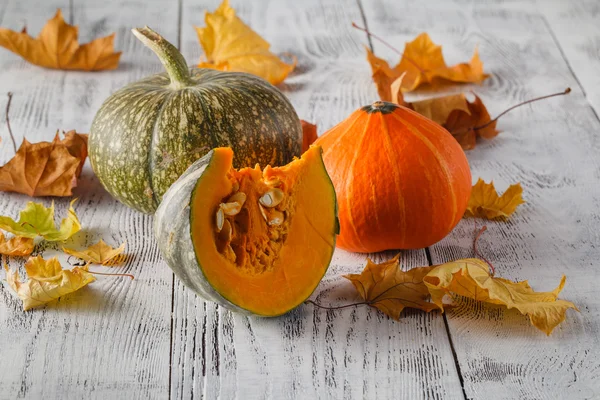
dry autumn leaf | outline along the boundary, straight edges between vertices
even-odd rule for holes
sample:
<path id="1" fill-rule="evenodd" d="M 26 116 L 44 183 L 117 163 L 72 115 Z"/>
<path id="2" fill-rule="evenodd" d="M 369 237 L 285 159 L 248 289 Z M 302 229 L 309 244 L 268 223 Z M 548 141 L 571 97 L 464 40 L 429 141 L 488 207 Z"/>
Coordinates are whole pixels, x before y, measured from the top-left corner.
<path id="1" fill-rule="evenodd" d="M 481 82 L 489 76 L 483 72 L 483 65 L 476 49 L 470 62 L 463 63 L 448 67 L 443 58 L 441 46 L 437 45 L 432 41 L 427 33 L 422 33 L 411 42 L 407 42 L 399 64 L 392 68 L 386 61 L 378 57 L 367 48 L 367 57 L 372 69 L 373 79 L 377 86 L 380 98 L 385 101 L 392 101 L 391 85 L 399 78 L 403 76 L 400 86 L 402 92 L 411 91 L 423 84 L 429 84 L 436 85 L 442 82 Z"/>
<path id="2" fill-rule="evenodd" d="M 317 125 L 308 122 L 302 119 L 301 122 L 303 133 L 303 138 L 302 153 L 308 150 L 310 146 L 317 138 Z"/>
<path id="3" fill-rule="evenodd" d="M 80 223 L 74 210 L 73 205 L 76 200 L 72 200 L 66 217 L 62 221 L 58 230 L 54 221 L 54 202 L 49 209 L 40 203 L 28 202 L 26 206 L 19 214 L 19 220 L 15 221 L 9 217 L 5 216 L 0 216 L 0 228 L 21 237 L 34 238 L 40 236 L 49 241 L 63 241 L 69 238 L 81 229 Z"/>
<path id="4" fill-rule="evenodd" d="M 67 254 L 77 257 L 87 262 L 104 265 L 115 265 L 122 261 L 122 254 L 125 249 L 126 243 L 121 244 L 118 248 L 113 248 L 105 243 L 102 239 L 99 242 L 81 251 L 63 247 L 63 251 Z"/>
<path id="5" fill-rule="evenodd" d="M 566 278 L 563 276 L 558 287 L 550 292 L 535 292 L 529 285 L 527 281 L 515 282 L 491 276 L 487 265 L 484 261 L 477 259 L 463 259 L 437 266 L 422 279 L 429 290 L 433 302 L 443 309 L 442 299 L 446 293 L 452 293 L 479 301 L 495 304 L 503 305 L 510 309 L 515 308 L 523 314 L 529 316 L 532 325 L 549 335 L 555 327 L 565 319 L 566 310 L 570 308 L 578 310 L 572 302 L 556 299 L 564 286 Z"/>
<path id="6" fill-rule="evenodd" d="M 31 238 L 16 236 L 8 240 L 7 240 L 2 232 L 0 232 L 0 254 L 4 255 L 13 256 L 24 256 L 28 255 L 32 253 L 34 248 L 34 240 Z"/>
<path id="7" fill-rule="evenodd" d="M 197 67 L 217 69 L 224 71 L 233 71 L 250 73 L 261 77 L 275 85 L 281 83 L 295 67 L 296 63 L 290 64 L 285 63 L 269 50 L 270 44 L 248 26 L 237 16 L 235 11 L 229 4 L 229 0 L 224 0 L 214 13 L 206 12 L 205 17 L 206 27 L 202 28 L 196 27 L 197 35 L 205 53 L 206 61 L 201 61 Z"/>
<path id="8" fill-rule="evenodd" d="M 77 180 L 87 156 L 87 135 L 69 131 L 63 140 L 59 139 L 58 132 L 52 142 L 42 142 L 31 144 L 25 139 L 14 157 L 0 168 L 0 190 L 5 191 L 22 193 L 31 196 L 72 196 L 72 188 L 76 186 Z"/>
<path id="9" fill-rule="evenodd" d="M 387 315 L 395 319 L 399 319 L 401 311 L 407 307 L 420 309 L 428 312 L 438 308 L 436 304 L 426 301 L 429 297 L 429 292 L 423 281 L 423 277 L 431 271 L 432 267 L 417 267 L 405 272 L 399 266 L 399 255 L 388 261 L 377 265 L 368 259 L 366 266 L 361 274 L 352 274 L 343 276 L 350 280 L 366 304 L 375 307 Z"/>
<path id="10" fill-rule="evenodd" d="M 7 264 L 5 266 L 8 284 L 14 289 L 18 296 L 23 302 L 23 310 L 27 311 L 32 308 L 43 305 L 62 296 L 77 290 L 96 280 L 96 278 L 84 268 L 75 267 L 71 270 L 63 270 L 57 258 L 46 260 L 39 256 L 30 258 L 25 265 L 25 268 L 28 278 L 27 282 L 21 282 L 19 277 L 18 270 L 10 271 Z"/>
<path id="11" fill-rule="evenodd" d="M 493 182 L 487 183 L 480 178 L 477 183 L 473 186 L 470 198 L 467 207 L 467 215 L 491 219 L 510 216 L 516 209 L 519 205 L 525 203 L 522 197 L 522 188 L 520 183 L 510 185 L 508 189 L 504 192 L 502 196 L 499 196 L 494 186 Z"/>
<path id="12" fill-rule="evenodd" d="M 78 41 L 78 27 L 65 23 L 60 8 L 54 17 L 48 21 L 39 34 L 38 38 L 34 38 L 27 34 L 26 28 L 21 33 L 0 27 L 0 45 L 19 55 L 32 64 L 48 68 L 70 70 L 82 70 L 87 71 L 108 70 L 117 68 L 121 52 L 114 53 L 114 34 L 103 38 L 96 39 L 86 44 L 80 45 Z"/>

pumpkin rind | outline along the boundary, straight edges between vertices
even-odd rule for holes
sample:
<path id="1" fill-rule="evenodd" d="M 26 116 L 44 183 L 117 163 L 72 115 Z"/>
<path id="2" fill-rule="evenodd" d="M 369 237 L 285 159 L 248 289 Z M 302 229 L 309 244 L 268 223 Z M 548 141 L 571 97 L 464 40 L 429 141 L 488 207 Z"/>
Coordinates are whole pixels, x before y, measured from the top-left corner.
<path id="1" fill-rule="evenodd" d="M 98 111 L 90 130 L 89 153 L 92 166 L 104 187 L 116 198 L 128 206 L 147 213 L 153 213 L 167 189 L 190 165 L 215 147 L 228 146 L 235 150 L 235 167 L 256 164 L 284 165 L 300 154 L 302 143 L 302 131 L 300 121 L 291 104 L 279 90 L 262 79 L 245 73 L 235 73 L 193 68 L 185 71 L 185 83 L 173 85 L 173 76 L 166 73 L 151 76 L 126 86 L 109 97 Z"/>
<path id="2" fill-rule="evenodd" d="M 339 203 L 340 234 L 337 243 L 343 249 L 359 252 L 374 252 L 390 249 L 403 249 L 422 248 L 434 244 L 448 234 L 460 220 L 465 212 L 471 189 L 471 177 L 467 159 L 459 144 L 443 127 L 407 108 L 386 102 L 376 102 L 356 111 L 345 120 L 328 131 L 314 143 L 324 148 L 323 158 L 336 189 Z"/>
<path id="3" fill-rule="evenodd" d="M 205 199 L 220 198 L 224 189 L 228 194 L 230 189 L 212 187 L 208 183 L 220 181 L 218 165 L 224 165 L 222 155 L 220 161 L 215 157 L 226 149 L 213 150 L 192 165 L 168 190 L 155 214 L 154 230 L 161 253 L 175 273 L 186 285 L 204 299 L 212 301 L 230 309 L 247 315 L 276 316 L 291 310 L 308 298 L 327 270 L 335 247 L 335 236 L 338 230 L 336 195 L 320 155 L 321 149 L 311 149 L 310 166 L 292 173 L 287 165 L 281 168 L 282 173 L 299 177 L 297 181 L 303 191 L 293 203 L 297 210 L 290 223 L 288 233 L 279 257 L 274 265 L 275 270 L 264 272 L 264 276 L 246 273 L 229 264 L 225 258 L 214 258 L 203 253 L 217 251 L 213 241 L 204 239 L 213 236 L 214 229 L 213 206 L 204 206 L 194 214 L 193 208 L 199 198 Z M 252 291 L 251 299 L 261 296 L 275 303 L 274 307 L 267 306 L 262 311 L 248 305 L 242 306 L 239 296 L 232 301 L 226 293 L 230 287 L 238 287 L 246 284 Z M 307 180 L 318 175 L 316 180 L 321 198 L 317 220 L 306 219 L 309 205 L 304 205 L 308 197 L 313 195 L 305 190 Z M 268 292 L 274 290 L 276 294 L 280 285 L 274 282 L 283 275 L 287 284 L 293 285 L 296 295 L 292 295 L 294 302 L 286 302 L 287 292 L 283 293 L 282 298 L 267 296 Z M 232 268 L 231 273 L 243 277 L 241 282 L 230 281 L 218 291 L 219 284 L 210 278 L 225 268 Z M 314 251 L 319 253 L 318 263 L 311 263 Z M 270 282 L 267 287 L 261 286 L 265 279 Z M 196 233 L 199 229 L 207 233 L 200 236 Z M 208 266 L 201 263 L 208 259 L 212 260 Z M 208 218 L 201 216 L 206 212 L 210 213 Z M 308 278 L 294 279 L 294 275 Z M 306 238 L 314 238 L 308 244 Z M 240 294 L 240 289 L 235 289 L 235 293 Z M 300 227 L 297 233 L 291 232 Z M 304 243 L 299 248 L 297 243 Z M 252 201 L 250 196 L 246 202 Z M 277 270 L 282 267 L 285 271 Z"/>

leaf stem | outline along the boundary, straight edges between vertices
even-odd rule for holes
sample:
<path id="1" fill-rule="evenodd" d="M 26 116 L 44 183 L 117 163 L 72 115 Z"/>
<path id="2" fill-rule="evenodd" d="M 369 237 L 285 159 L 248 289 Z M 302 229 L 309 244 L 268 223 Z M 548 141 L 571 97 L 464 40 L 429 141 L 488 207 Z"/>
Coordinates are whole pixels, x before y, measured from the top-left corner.
<path id="1" fill-rule="evenodd" d="M 507 113 L 514 109 L 530 103 L 549 98 L 568 94 L 572 91 L 570 88 L 566 88 L 564 91 L 551 94 L 524 101 L 510 107 L 502 112 L 497 116 L 493 119 L 481 125 L 471 128 L 471 129 L 475 130 L 479 130 L 484 128 L 497 121 L 501 117 Z"/>
<path id="2" fill-rule="evenodd" d="M 422 73 L 427 72 L 421 68 L 417 63 L 408 57 L 397 49 L 380 37 L 372 33 L 366 28 L 359 26 L 353 21 L 351 26 L 368 34 L 368 36 L 373 38 L 377 40 L 390 49 L 404 58 L 412 64 Z"/>
<path id="3" fill-rule="evenodd" d="M 478 232 L 477 232 L 473 242 L 473 250 L 476 255 L 480 258 L 487 263 L 491 271 L 492 278 L 495 274 L 495 268 L 491 262 L 480 253 L 477 247 L 477 244 L 480 237 L 487 229 L 487 225 L 485 225 L 481 228 L 480 228 Z"/>
<path id="4" fill-rule="evenodd" d="M 12 141 L 15 154 L 17 153 L 17 148 L 16 143 L 10 124 L 9 116 L 9 112 L 12 100 L 13 94 L 12 92 L 7 92 L 8 100 L 6 107 L 6 123 L 8 130 L 10 136 Z"/>
<path id="5" fill-rule="evenodd" d="M 362 305 L 368 305 L 371 303 L 367 302 L 360 302 L 348 304 L 345 305 L 332 307 L 328 306 L 324 306 L 311 300 L 307 300 L 303 303 L 307 304 L 311 304 L 321 309 L 334 310 L 347 308 Z"/>
<path id="6" fill-rule="evenodd" d="M 117 276 L 128 277 L 132 280 L 134 280 L 134 275 L 130 274 L 122 273 L 104 273 L 93 271 L 88 270 L 88 272 L 94 274 L 98 275 L 111 276 Z"/>

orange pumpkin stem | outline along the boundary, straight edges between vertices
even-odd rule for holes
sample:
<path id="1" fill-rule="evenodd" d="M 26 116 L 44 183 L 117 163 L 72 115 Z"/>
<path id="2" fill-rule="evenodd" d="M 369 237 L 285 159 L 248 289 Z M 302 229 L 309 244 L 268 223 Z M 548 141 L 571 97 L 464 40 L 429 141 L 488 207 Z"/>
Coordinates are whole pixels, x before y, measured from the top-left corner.
<path id="1" fill-rule="evenodd" d="M 495 269 L 492 263 L 480 253 L 477 247 L 477 244 L 478 240 L 483 233 L 487 230 L 487 226 L 484 225 L 478 232 L 475 237 L 473 243 L 473 250 L 476 255 L 480 258 L 487 263 L 490 269 L 492 278 L 495 274 Z"/>

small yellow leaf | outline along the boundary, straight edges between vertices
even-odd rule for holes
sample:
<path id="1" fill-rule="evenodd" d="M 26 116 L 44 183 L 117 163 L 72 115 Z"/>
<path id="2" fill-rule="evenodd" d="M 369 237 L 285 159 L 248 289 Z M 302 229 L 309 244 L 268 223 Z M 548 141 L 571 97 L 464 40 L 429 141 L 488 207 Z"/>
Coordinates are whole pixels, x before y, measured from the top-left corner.
<path id="1" fill-rule="evenodd" d="M 119 257 L 125 249 L 126 243 L 124 242 L 119 248 L 113 248 L 105 243 L 102 239 L 100 241 L 84 250 L 80 251 L 63 247 L 63 251 L 66 253 L 79 258 L 87 262 L 105 265 L 114 265 L 122 261 L 122 257 Z"/>
<path id="2" fill-rule="evenodd" d="M 480 178 L 473 187 L 467 208 L 467 214 L 488 219 L 492 219 L 500 217 L 508 217 L 513 213 L 519 205 L 525 203 L 522 197 L 522 188 L 520 183 L 514 184 L 509 187 L 501 197 L 497 193 L 493 183 L 486 183 Z"/>
<path id="3" fill-rule="evenodd" d="M 21 56 L 30 63 L 48 68 L 68 70 L 80 70 L 91 71 L 115 69 L 118 65 L 121 52 L 115 53 L 113 45 L 115 34 L 94 40 L 81 46 L 77 41 L 78 35 L 78 27 L 65 23 L 60 8 L 54 17 L 48 21 L 37 38 L 30 37 L 25 29 L 21 33 L 0 27 L 0 45 Z"/>
<path id="4" fill-rule="evenodd" d="M 295 67 L 296 63 L 290 64 L 285 63 L 269 50 L 270 44 L 248 26 L 236 15 L 235 11 L 229 4 L 229 0 L 224 0 L 214 13 L 206 12 L 205 17 L 206 27 L 202 28 L 196 27 L 198 38 L 204 50 L 206 62 L 200 62 L 198 67 L 216 69 L 224 71 L 233 71 L 250 73 L 261 77 L 274 85 L 281 83 Z"/>
<path id="5" fill-rule="evenodd" d="M 479 301 L 495 304 L 503 305 L 510 309 L 515 308 L 523 314 L 529 316 L 532 325 L 549 335 L 557 325 L 564 321 L 567 309 L 571 308 L 577 310 L 576 306 L 571 302 L 557 299 L 558 295 L 564 286 L 566 278 L 563 276 L 558 287 L 550 292 L 535 292 L 529 285 L 527 281 L 515 282 L 500 278 L 491 277 L 487 263 L 478 259 L 463 259 L 436 266 L 422 279 L 428 288 L 433 302 L 443 309 L 442 299 L 446 293 L 453 293 Z"/>
<path id="6" fill-rule="evenodd" d="M 31 254 L 34 248 L 34 240 L 31 238 L 16 236 L 7 241 L 3 233 L 0 231 L 0 254 L 11 256 L 25 256 Z"/>
<path id="7" fill-rule="evenodd" d="M 54 202 L 49 209 L 40 203 L 28 202 L 26 207 L 20 212 L 18 221 L 15 221 L 9 217 L 5 216 L 0 216 L 0 228 L 19 236 L 30 238 L 34 238 L 40 236 L 49 241 L 64 241 L 69 238 L 81 229 L 81 225 L 75 212 L 72 206 L 76 200 L 71 201 L 67 216 L 61 222 L 60 228 L 58 230 L 54 221 Z"/>
<path id="8" fill-rule="evenodd" d="M 17 270 L 10 271 L 7 264 L 5 266 L 8 284 L 14 289 L 18 296 L 23 302 L 23 309 L 26 311 L 32 308 L 43 305 L 62 296 L 80 289 L 96 279 L 94 276 L 83 268 L 76 267 L 71 270 L 63 270 L 57 258 L 53 258 L 49 260 L 45 260 L 40 256 L 30 258 L 25 265 L 26 273 L 29 279 L 25 282 L 21 282 Z"/>
<path id="9" fill-rule="evenodd" d="M 400 267 L 398 255 L 389 261 L 377 265 L 368 259 L 366 266 L 361 274 L 352 274 L 343 276 L 350 280 L 366 304 L 375 307 L 387 315 L 398 320 L 402 311 L 405 307 L 421 309 L 428 312 L 438 308 L 436 304 L 426 301 L 429 297 L 429 292 L 423 281 L 423 277 L 431 271 L 432 267 L 417 267 L 405 272 Z"/>

